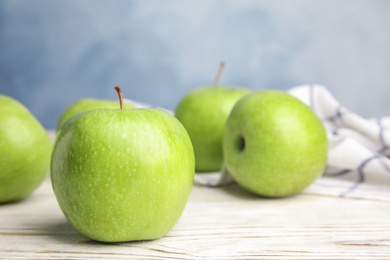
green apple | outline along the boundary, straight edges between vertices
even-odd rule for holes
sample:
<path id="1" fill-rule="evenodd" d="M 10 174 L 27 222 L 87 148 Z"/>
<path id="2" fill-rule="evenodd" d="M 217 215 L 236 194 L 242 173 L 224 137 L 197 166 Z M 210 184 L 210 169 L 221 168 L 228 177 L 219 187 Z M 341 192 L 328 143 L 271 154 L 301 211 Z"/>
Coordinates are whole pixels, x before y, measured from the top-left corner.
<path id="1" fill-rule="evenodd" d="M 56 127 L 57 131 L 59 130 L 64 123 L 68 119 L 75 114 L 86 111 L 103 108 L 118 108 L 118 102 L 109 100 L 105 100 L 89 98 L 84 98 L 76 101 L 69 106 L 62 114 L 58 122 Z M 127 108 L 133 108 L 136 107 L 132 105 L 127 103 L 125 106 Z"/>
<path id="2" fill-rule="evenodd" d="M 181 122 L 186 129 L 191 139 L 194 148 L 196 168 L 196 172 L 208 172 L 217 171 L 221 169 L 223 162 L 222 139 L 226 122 L 232 108 L 239 99 L 250 92 L 248 89 L 225 86 L 226 87 L 219 86 L 217 87 L 200 87 L 193 90 L 183 98 L 176 108 L 175 113 L 176 118 Z"/>
<path id="3" fill-rule="evenodd" d="M 175 224 L 183 212 L 193 184 L 195 162 L 191 141 L 185 129 L 176 118 L 164 111 L 152 108 L 141 108 L 139 109 L 101 109 L 84 112 L 73 116 L 65 123 L 58 134 L 52 156 L 51 167 L 51 177 L 53 189 L 60 207 L 70 224 L 81 234 L 91 239 L 104 242 L 117 242 L 156 239 L 166 234 Z"/>
<path id="4" fill-rule="evenodd" d="M 25 106 L 18 101 L 10 97 L 4 95 L 0 95 L 0 203 L 4 203 L 21 199 L 27 196 L 35 190 L 43 181 L 49 172 L 50 158 L 52 147 L 51 141 L 47 133 L 41 124 Z"/>
<path id="5" fill-rule="evenodd" d="M 225 65 L 224 62 L 221 62 L 214 81 L 213 86 L 199 87 L 191 91 L 181 100 L 176 108 L 175 113 L 176 118 L 184 125 L 191 139 L 194 148 L 196 169 L 197 172 L 208 172 L 219 171 L 222 167 L 223 162 L 222 141 L 223 133 L 226 123 L 228 117 L 232 108 L 239 99 L 250 92 L 250 89 L 227 86 L 217 86 Z"/>
<path id="6" fill-rule="evenodd" d="M 300 100 L 285 92 L 274 90 L 265 90 L 252 93 L 241 99 L 234 107 L 231 113 L 224 133 L 223 146 L 226 167 L 237 183 L 246 189 L 257 194 L 268 197 L 280 197 L 292 195 L 304 189 L 320 176 L 324 169 L 327 161 L 328 145 L 327 136 L 323 124 L 312 110 Z"/>

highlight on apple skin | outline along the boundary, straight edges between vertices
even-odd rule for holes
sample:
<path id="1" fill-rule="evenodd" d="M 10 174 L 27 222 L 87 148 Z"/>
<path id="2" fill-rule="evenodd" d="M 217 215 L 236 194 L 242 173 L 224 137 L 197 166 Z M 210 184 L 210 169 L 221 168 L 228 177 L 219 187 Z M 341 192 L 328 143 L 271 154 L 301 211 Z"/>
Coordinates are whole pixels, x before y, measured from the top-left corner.
<path id="1" fill-rule="evenodd" d="M 236 103 L 229 117 L 224 134 L 223 149 L 227 169 L 239 185 L 252 192 L 262 196 L 271 197 L 283 197 L 292 195 L 301 191 L 307 187 L 322 174 L 327 162 L 328 148 L 328 142 L 326 132 L 322 123 L 315 113 L 304 103 L 286 92 L 274 90 L 263 90 L 249 94 Z"/>

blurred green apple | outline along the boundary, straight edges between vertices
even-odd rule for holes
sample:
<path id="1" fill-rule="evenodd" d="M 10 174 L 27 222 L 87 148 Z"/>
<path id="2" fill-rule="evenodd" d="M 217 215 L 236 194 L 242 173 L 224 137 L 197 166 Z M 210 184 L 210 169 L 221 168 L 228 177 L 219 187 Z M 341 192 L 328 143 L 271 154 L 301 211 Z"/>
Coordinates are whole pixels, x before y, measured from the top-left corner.
<path id="1" fill-rule="evenodd" d="M 187 94 L 179 103 L 175 111 L 175 116 L 185 127 L 191 139 L 194 148 L 196 169 L 197 172 L 209 172 L 218 171 L 221 169 L 223 162 L 222 141 L 223 133 L 226 123 L 228 117 L 232 108 L 239 99 L 250 92 L 250 89 L 227 86 L 218 86 L 219 79 L 224 68 L 224 64 L 222 61 L 213 84 L 213 86 L 203 87 L 196 88 Z"/>
<path id="2" fill-rule="evenodd" d="M 51 161 L 51 176 L 54 193 L 65 216 L 72 226 L 83 235 L 94 240 L 106 242 L 115 242 L 156 239 L 166 234 L 176 223 L 184 210 L 193 183 L 195 162 L 191 141 L 184 128 L 176 118 L 161 109 L 99 109 L 77 114 L 69 119 L 63 126 L 57 137 Z"/>
<path id="3" fill-rule="evenodd" d="M 4 95 L 0 95 L 0 203 L 8 202 L 18 200 L 27 196 L 35 190 L 42 182 L 49 172 L 50 158 L 52 147 L 51 141 L 47 133 L 41 124 L 25 106 L 18 101 L 10 97 Z"/>
<path id="4" fill-rule="evenodd" d="M 285 92 L 274 90 L 265 90 L 252 93 L 243 98 L 236 104 L 231 113 L 224 133 L 223 148 L 226 166 L 233 178 L 244 188 L 259 195 L 270 197 L 279 197 L 288 196 L 299 192 L 307 187 L 322 174 L 327 161 L 328 145 L 327 136 L 323 124 L 312 110 L 300 100 Z"/>
<path id="5" fill-rule="evenodd" d="M 96 109 L 105 108 L 118 108 L 118 102 L 109 100 L 105 100 L 89 98 L 84 98 L 78 100 L 70 105 L 62 114 L 58 122 L 56 127 L 57 131 L 59 130 L 66 120 L 67 120 L 72 116 L 78 113 Z M 125 103 L 125 108 L 134 108 L 136 107 L 131 104 L 127 103 L 126 105 Z"/>

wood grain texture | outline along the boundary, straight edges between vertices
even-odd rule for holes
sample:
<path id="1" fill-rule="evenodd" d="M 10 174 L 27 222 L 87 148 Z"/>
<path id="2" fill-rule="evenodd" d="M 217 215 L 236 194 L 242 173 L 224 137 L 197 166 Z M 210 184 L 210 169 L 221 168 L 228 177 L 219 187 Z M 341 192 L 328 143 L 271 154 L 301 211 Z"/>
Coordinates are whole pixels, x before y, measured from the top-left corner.
<path id="1" fill-rule="evenodd" d="M 345 198 L 307 193 L 284 199 L 264 199 L 248 193 L 235 185 L 230 185 L 223 188 L 211 188 L 194 186 L 189 202 L 180 220 L 171 232 L 161 239 L 141 242 L 105 244 L 92 241 L 80 235 L 70 227 L 59 208 L 52 191 L 48 178 L 41 187 L 28 198 L 22 202 L 0 205 L 0 259 L 13 259 L 136 259 L 390 259 L 390 202 L 374 200 Z"/>

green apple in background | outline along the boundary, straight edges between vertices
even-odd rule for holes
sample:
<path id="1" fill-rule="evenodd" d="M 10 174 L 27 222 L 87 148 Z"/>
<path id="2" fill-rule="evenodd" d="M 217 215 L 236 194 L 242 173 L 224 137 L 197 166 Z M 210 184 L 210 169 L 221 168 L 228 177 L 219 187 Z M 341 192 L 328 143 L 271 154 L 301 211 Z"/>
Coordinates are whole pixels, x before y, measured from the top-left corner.
<path id="1" fill-rule="evenodd" d="M 200 87 L 193 90 L 182 99 L 175 110 L 175 116 L 185 127 L 191 139 L 194 148 L 196 168 L 196 172 L 208 172 L 217 171 L 221 169 L 223 162 L 222 141 L 223 133 L 227 119 L 232 108 L 239 99 L 250 92 L 249 89 L 226 86 L 217 86 L 219 76 L 222 70 L 220 69 L 213 86 L 207 87 Z M 221 66 L 223 69 L 223 62 Z"/>
<path id="2" fill-rule="evenodd" d="M 53 189 L 59 204 L 66 218 L 75 229 L 85 236 L 94 240 L 106 242 L 115 242 L 156 239 L 166 234 L 175 224 L 183 212 L 193 184 L 195 162 L 191 141 L 185 129 L 176 118 L 164 111 L 157 109 L 143 109 L 99 109 L 77 114 L 68 120 L 63 126 L 57 137 L 51 161 L 51 177 Z"/>
<path id="3" fill-rule="evenodd" d="M 64 122 L 70 118 L 72 116 L 78 113 L 96 109 L 105 108 L 118 108 L 118 102 L 109 100 L 105 100 L 89 98 L 84 98 L 78 100 L 70 105 L 62 114 L 58 122 L 56 127 L 57 131 L 60 129 Z M 135 108 L 135 106 L 129 103 L 125 104 L 125 108 Z"/>
<path id="4" fill-rule="evenodd" d="M 231 113 L 224 133 L 223 148 L 227 169 L 239 185 L 252 192 L 269 197 L 281 197 L 294 194 L 304 189 L 320 176 L 324 169 L 327 161 L 328 145 L 327 136 L 323 124 L 312 110 L 300 100 L 285 92 L 274 90 L 265 90 L 252 93 L 243 98 L 236 104 Z"/>
<path id="5" fill-rule="evenodd" d="M 4 95 L 0 95 L 0 203 L 8 202 L 22 199 L 34 191 L 42 182 L 49 172 L 50 158 L 52 147 L 51 141 L 47 133 L 43 127 L 28 109 L 18 101 L 10 97 Z"/>

